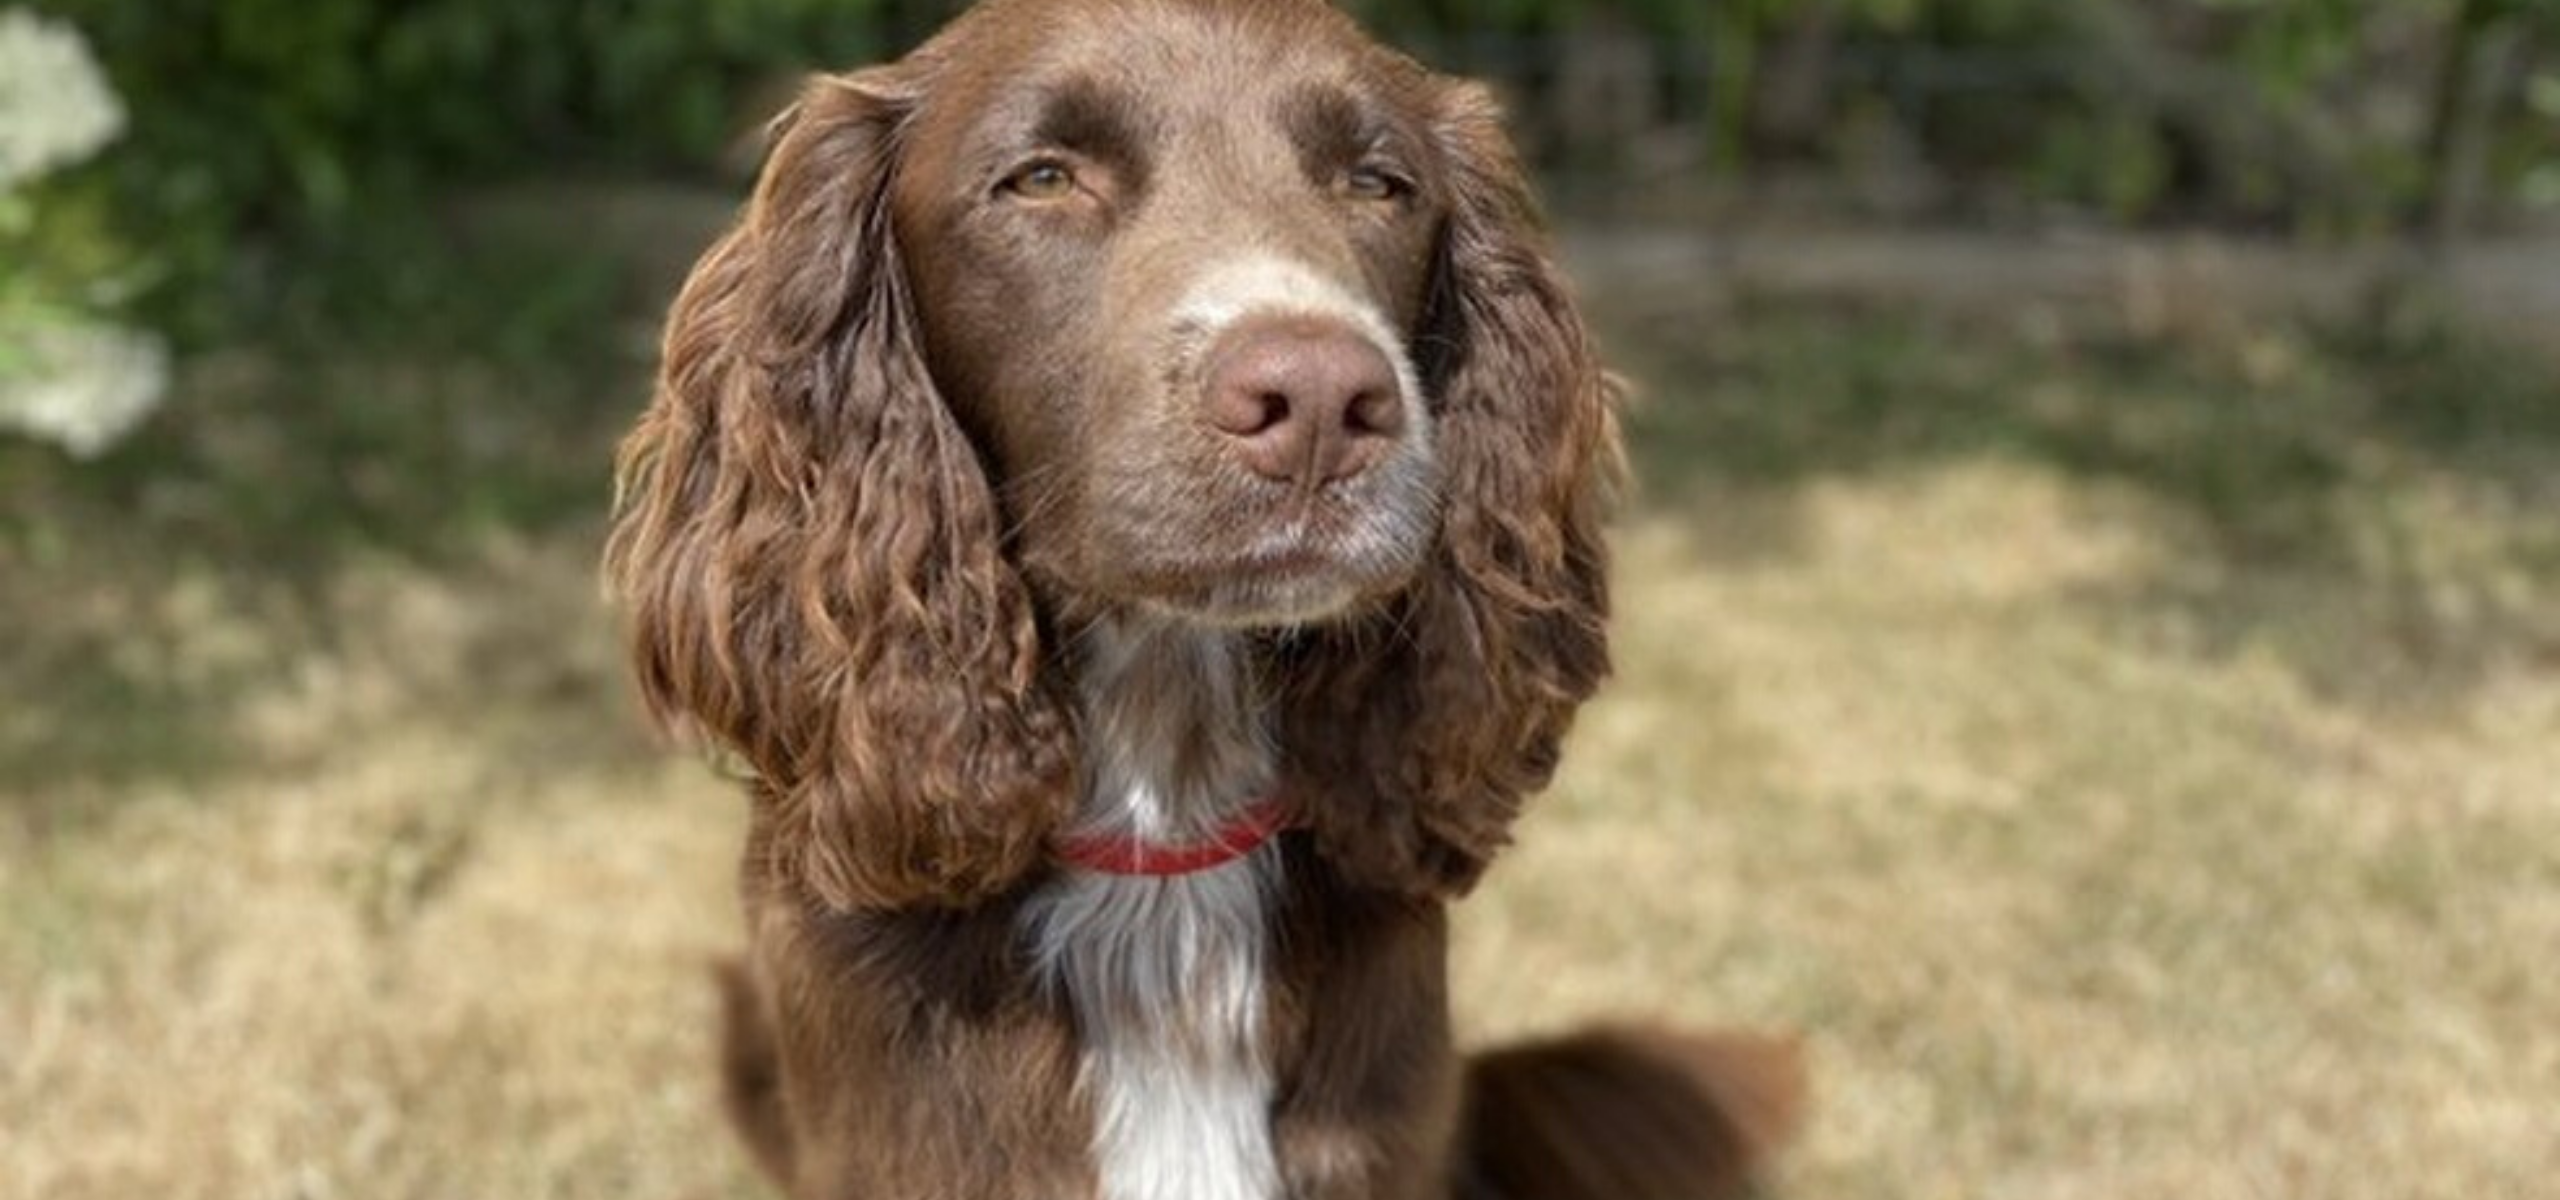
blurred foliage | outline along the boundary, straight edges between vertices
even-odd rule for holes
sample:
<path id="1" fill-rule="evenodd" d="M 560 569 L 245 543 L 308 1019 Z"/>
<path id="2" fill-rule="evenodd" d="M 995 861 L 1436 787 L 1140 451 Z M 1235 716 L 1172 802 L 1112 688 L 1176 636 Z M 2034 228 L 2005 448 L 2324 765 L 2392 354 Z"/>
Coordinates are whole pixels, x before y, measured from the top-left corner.
<path id="1" fill-rule="evenodd" d="M 165 347 L 155 335 L 121 326 L 102 315 L 119 305 L 113 259 L 84 263 L 82 252 L 112 240 L 40 229 L 40 211 L 28 189 L 63 167 L 92 158 L 121 135 L 126 113 L 76 28 L 11 5 L 0 8 L 0 431 L 45 439 L 80 457 L 94 455 L 139 421 L 162 398 L 167 378 Z"/>
<path id="2" fill-rule="evenodd" d="M 857 59 L 880 49 L 871 3 L 860 0 L 589 0 L 527 4 L 512 0 L 44 0 L 89 35 L 134 114 L 130 142 L 108 161 L 60 183 L 45 200 L 74 241 L 118 240 L 141 256 L 153 316 L 200 341 L 265 311 L 287 266 L 346 252 L 348 242 L 407 219 L 451 184 L 578 164 L 703 167 L 739 132 L 743 93 L 798 67 Z"/>
<path id="3" fill-rule="evenodd" d="M 1626 164 L 1625 146 L 1650 144 L 1654 170 L 1699 160 L 1718 178 L 1747 181 L 1780 169 L 1919 174 L 1937 209 L 2061 205 L 2124 221 L 2201 220 L 2347 236 L 2405 228 L 2455 232 L 2472 214 L 2560 196 L 2560 123 L 2535 98 L 2560 86 L 2560 0 L 1365 0 L 1352 6 L 1452 66 L 1503 77 L 1553 160 Z M 1632 72 L 1646 77 L 1595 90 L 1589 76 Z"/>
<path id="4" fill-rule="evenodd" d="M 203 349 L 183 369 L 178 396 L 150 421 L 91 461 L 72 460 L 30 440 L 0 439 L 0 572 L 39 595 L 101 572 L 241 579 L 289 591 L 320 586 L 340 566 L 374 556 L 440 563 L 498 536 L 529 534 L 593 519 L 609 488 L 611 444 L 646 391 L 645 343 L 628 336 L 633 250 L 597 250 L 578 236 L 600 218 L 594 204 L 538 195 L 480 207 L 470 218 L 362 240 L 283 278 L 255 336 Z"/>
<path id="5" fill-rule="evenodd" d="M 1750 183 L 1788 171 L 1924 177 L 1922 209 L 1940 214 L 2064 207 L 2127 221 L 2195 220 L 2352 234 L 2463 223 L 2469 208 L 2560 198 L 2560 0 L 1343 0 L 1368 21 L 1447 66 L 1502 79 L 1542 162 L 1631 178 Z M 807 66 L 839 66 L 894 54 L 963 4 L 928 0 L 35 0 L 91 38 L 133 112 L 132 135 L 107 159 L 48 182 L 37 198 L 46 271 L 136 295 L 151 320 L 199 346 L 272 315 L 281 290 L 313 260 L 351 256 L 458 185 L 570 168 L 703 171 L 748 130 L 779 82 Z"/>

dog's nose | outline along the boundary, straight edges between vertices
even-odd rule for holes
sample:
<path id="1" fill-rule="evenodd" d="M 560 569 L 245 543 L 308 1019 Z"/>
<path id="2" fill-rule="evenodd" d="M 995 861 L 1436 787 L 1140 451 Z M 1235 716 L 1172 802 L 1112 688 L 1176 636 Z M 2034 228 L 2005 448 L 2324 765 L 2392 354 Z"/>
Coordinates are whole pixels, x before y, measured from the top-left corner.
<path id="1" fill-rule="evenodd" d="M 1405 428 L 1405 401 L 1396 371 L 1383 349 L 1355 329 L 1332 319 L 1296 317 L 1247 321 L 1230 330 L 1215 347 L 1206 380 L 1206 421 L 1225 437 L 1242 462 L 1257 474 L 1276 481 L 1312 484 L 1351 478 L 1385 457 Z"/>

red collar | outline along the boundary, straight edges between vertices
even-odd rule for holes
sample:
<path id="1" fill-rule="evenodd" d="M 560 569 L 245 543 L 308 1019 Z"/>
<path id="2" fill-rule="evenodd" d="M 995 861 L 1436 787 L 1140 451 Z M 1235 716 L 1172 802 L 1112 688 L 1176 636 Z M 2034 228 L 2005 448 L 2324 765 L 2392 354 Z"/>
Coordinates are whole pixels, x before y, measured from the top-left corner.
<path id="1" fill-rule="evenodd" d="M 1060 838 L 1055 847 L 1056 856 L 1065 864 L 1088 871 L 1111 875 L 1161 878 L 1189 874 L 1220 866 L 1251 854 L 1288 825 L 1287 805 L 1276 792 L 1242 808 L 1202 842 L 1179 845 L 1153 844 L 1135 836 L 1093 835 Z"/>

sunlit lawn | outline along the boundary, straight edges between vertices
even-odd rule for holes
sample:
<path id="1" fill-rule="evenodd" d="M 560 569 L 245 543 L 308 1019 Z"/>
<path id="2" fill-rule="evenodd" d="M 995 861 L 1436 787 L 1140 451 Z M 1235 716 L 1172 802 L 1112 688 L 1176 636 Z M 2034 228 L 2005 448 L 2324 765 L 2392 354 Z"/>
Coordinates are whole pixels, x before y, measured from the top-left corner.
<path id="1" fill-rule="evenodd" d="M 1808 1031 L 1824 1096 L 1788 1195 L 1877 1197 L 2533 1197 L 2560 1177 L 2560 717 L 2560 390 L 2525 363 L 2407 331 L 2351 348 L 2319 335 L 2263 329 L 2226 343 L 2057 339 L 1890 316 L 1750 311 L 1691 351 L 1677 314 L 1636 323 L 1636 364 L 1656 380 L 1654 407 L 1637 428 L 1652 499 L 1627 532 L 1620 686 L 1584 725 L 1564 784 L 1473 925 L 1463 962 L 1476 1028 L 1498 1031 L 1651 998 L 1684 1015 Z"/>
<path id="2" fill-rule="evenodd" d="M 1622 528 L 1618 682 L 1584 718 L 1561 781 L 1459 925 L 1462 1023 L 1483 1039 L 1628 1011 L 1804 1034 L 1821 1095 L 1779 1195 L 1811 1197 L 2537 1197 L 2560 1169 L 2560 385 L 2545 366 L 2454 338 L 2422 313 L 2350 334 L 2261 322 L 2211 335 L 2127 338 L 2097 322 L 2002 321 L 1640 294 L 1599 287 L 1618 359 L 1649 384 L 1633 433 L 1646 491 Z M 0 450 L 0 687 L 0 1196 L 60 1198 L 734 1197 L 758 1194 L 709 1097 L 707 959 L 736 941 L 729 885 L 740 804 L 705 768 L 655 749 L 636 723 L 592 572 L 609 439 L 637 402 L 646 319 L 600 338 L 222 355 L 149 442 L 81 478 L 17 445 Z"/>

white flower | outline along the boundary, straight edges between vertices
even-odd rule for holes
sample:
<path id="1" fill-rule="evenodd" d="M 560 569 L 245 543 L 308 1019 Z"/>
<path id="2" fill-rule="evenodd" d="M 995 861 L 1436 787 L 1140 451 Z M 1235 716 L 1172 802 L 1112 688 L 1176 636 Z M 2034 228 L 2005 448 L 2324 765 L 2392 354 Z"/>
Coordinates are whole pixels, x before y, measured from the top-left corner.
<path id="1" fill-rule="evenodd" d="M 0 374 L 0 429 L 11 429 L 58 443 L 77 458 L 93 457 L 136 425 L 160 401 L 170 379 L 169 355 L 164 343 L 150 334 L 102 323 L 47 323 L 24 331 L 22 345 L 12 348 L 10 370 Z"/>
<path id="2" fill-rule="evenodd" d="M 0 9 L 0 193 L 59 168 L 86 158 L 114 139 L 124 129 L 125 111 L 78 32 L 65 23 L 47 21 L 22 8 Z"/>

